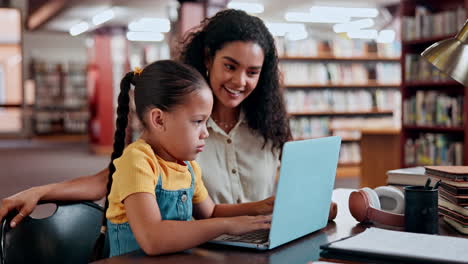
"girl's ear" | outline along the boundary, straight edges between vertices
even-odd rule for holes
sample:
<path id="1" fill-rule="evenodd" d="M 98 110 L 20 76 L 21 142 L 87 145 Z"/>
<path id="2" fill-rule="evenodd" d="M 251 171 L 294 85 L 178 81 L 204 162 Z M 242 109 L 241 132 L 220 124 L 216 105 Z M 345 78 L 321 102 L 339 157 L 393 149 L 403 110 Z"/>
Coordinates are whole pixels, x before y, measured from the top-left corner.
<path id="1" fill-rule="evenodd" d="M 165 131 L 165 112 L 158 108 L 154 108 L 149 111 L 149 122 L 148 122 L 150 127 L 160 131 Z"/>

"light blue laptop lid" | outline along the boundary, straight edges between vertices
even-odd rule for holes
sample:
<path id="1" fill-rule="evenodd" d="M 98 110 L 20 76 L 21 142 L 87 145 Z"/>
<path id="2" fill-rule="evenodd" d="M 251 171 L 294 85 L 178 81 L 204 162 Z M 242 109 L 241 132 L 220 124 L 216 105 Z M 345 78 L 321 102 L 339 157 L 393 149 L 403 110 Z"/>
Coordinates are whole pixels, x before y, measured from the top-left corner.
<path id="1" fill-rule="evenodd" d="M 334 136 L 308 140 L 287 142 L 283 148 L 279 182 L 277 189 L 272 222 L 270 233 L 270 242 L 269 249 L 273 248 L 320 229 L 326 226 L 327 222 L 338 161 L 341 142 L 341 138 Z"/>

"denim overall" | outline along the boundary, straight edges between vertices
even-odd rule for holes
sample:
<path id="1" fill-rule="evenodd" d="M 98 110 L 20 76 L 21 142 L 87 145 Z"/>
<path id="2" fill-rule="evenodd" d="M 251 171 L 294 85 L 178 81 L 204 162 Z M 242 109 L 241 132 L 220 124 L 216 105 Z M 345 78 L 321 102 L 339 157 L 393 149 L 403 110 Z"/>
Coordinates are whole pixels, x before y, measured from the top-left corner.
<path id="1" fill-rule="evenodd" d="M 189 221 L 192 217 L 192 200 L 194 193 L 195 176 L 192 168 L 189 162 L 185 162 L 191 174 L 191 185 L 188 189 L 170 190 L 164 190 L 162 187 L 161 174 L 158 178 L 158 182 L 155 189 L 156 197 L 161 214 L 162 220 L 170 220 Z M 110 257 L 124 254 L 136 250 L 140 249 L 140 248 L 133 234 L 128 222 L 120 224 L 115 224 L 107 220 L 107 227 L 110 246 Z"/>

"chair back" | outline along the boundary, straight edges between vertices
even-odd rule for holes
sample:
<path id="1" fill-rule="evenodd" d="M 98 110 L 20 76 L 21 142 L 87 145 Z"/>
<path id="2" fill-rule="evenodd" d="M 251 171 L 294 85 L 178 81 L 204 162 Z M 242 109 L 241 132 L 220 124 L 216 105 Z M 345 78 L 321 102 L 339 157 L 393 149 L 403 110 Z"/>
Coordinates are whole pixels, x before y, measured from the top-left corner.
<path id="1" fill-rule="evenodd" d="M 53 215 L 42 219 L 35 219 L 28 216 L 23 219 L 23 221 L 14 228 L 10 228 L 10 222 L 15 214 L 11 213 L 2 221 L 0 229 L 0 252 L 1 264 L 22 263 L 46 263 L 50 264 L 61 263 L 88 263 L 89 258 L 97 238 L 100 232 L 101 221 L 103 216 L 103 208 L 96 204 L 91 202 L 54 202 L 52 202 L 58 205 Z"/>

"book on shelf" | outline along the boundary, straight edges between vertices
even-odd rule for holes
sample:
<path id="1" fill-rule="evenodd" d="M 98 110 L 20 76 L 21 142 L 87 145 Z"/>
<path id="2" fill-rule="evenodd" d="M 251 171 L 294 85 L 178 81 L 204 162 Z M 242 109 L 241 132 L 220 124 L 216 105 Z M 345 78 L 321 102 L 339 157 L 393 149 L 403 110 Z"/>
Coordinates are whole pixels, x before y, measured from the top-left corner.
<path id="1" fill-rule="evenodd" d="M 459 30 L 465 21 L 466 17 L 466 10 L 461 6 L 457 7 L 456 9 L 446 10 L 434 13 L 431 13 L 429 8 L 420 5 L 415 7 L 415 16 L 404 16 L 402 19 L 402 37 L 403 41 L 408 41 L 436 37 L 441 37 L 454 34 Z"/>
<path id="2" fill-rule="evenodd" d="M 395 123 L 393 116 L 386 116 L 377 118 L 375 117 L 335 117 L 304 116 L 300 117 L 294 117 L 290 119 L 290 126 L 293 138 L 314 138 L 334 135 L 341 136 L 344 138 L 360 138 L 360 129 L 365 128 L 388 127 L 392 127 Z"/>
<path id="3" fill-rule="evenodd" d="M 283 61 L 279 64 L 283 75 L 285 85 L 325 85 L 329 84 L 340 85 L 366 85 L 370 83 L 383 84 L 393 84 L 398 85 L 401 81 L 400 76 L 401 68 L 398 63 L 388 62 L 364 62 L 340 63 L 334 62 L 326 63 L 322 61 L 315 61 L 311 62 L 305 61 Z"/>
<path id="4" fill-rule="evenodd" d="M 390 170 L 386 172 L 387 178 L 387 184 L 394 185 L 402 185 L 423 186 L 428 178 L 425 174 L 425 169 L 421 166 L 417 167 L 403 168 L 400 169 Z"/>
<path id="5" fill-rule="evenodd" d="M 405 114 L 403 122 L 406 125 L 432 126 L 451 127 L 459 127 L 463 125 L 463 95 L 454 96 L 450 96 L 440 92 L 434 91 L 424 91 L 418 90 L 415 95 L 404 100 L 403 107 Z"/>
<path id="6" fill-rule="evenodd" d="M 311 90 L 297 89 L 288 89 L 284 94 L 287 104 L 287 110 L 290 112 L 307 112 L 305 111 L 320 112 L 329 111 L 340 112 L 371 111 L 374 109 L 381 111 L 394 111 L 396 107 L 400 105 L 401 96 L 399 90 L 389 89 L 379 89 L 375 90 L 371 89 L 339 89 L 335 90 L 331 89 L 315 89 Z"/>
<path id="7" fill-rule="evenodd" d="M 424 81 L 440 82 L 444 81 L 451 80 L 451 78 L 431 64 L 423 58 L 419 54 L 415 54 L 407 53 L 405 56 L 405 83 L 417 82 Z"/>
<path id="8" fill-rule="evenodd" d="M 451 135 L 431 133 L 420 133 L 418 138 L 407 138 L 404 144 L 404 160 L 406 165 L 409 166 L 418 164 L 449 165 L 463 165 L 463 142 L 459 141 Z"/>
<path id="9" fill-rule="evenodd" d="M 468 166 L 425 166 L 426 172 L 426 174 L 436 176 L 440 178 L 445 178 L 449 179 L 453 181 L 467 181 L 468 183 Z"/>
<path id="10" fill-rule="evenodd" d="M 350 39 L 339 37 L 332 40 L 318 40 L 314 38 L 309 38 L 302 40 L 295 40 L 293 41 L 283 37 L 275 37 L 275 43 L 277 48 L 278 56 L 283 57 L 325 57 L 353 58 L 358 57 L 368 57 L 395 58 L 401 56 L 401 43 L 397 42 L 389 43 L 377 43 L 370 41 L 355 39 Z"/>

